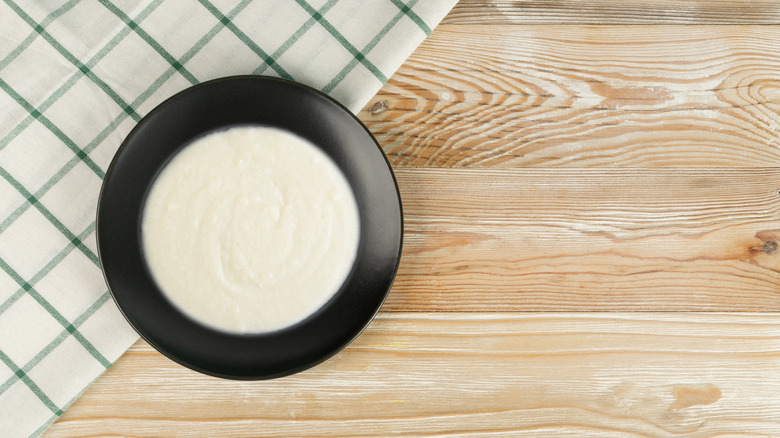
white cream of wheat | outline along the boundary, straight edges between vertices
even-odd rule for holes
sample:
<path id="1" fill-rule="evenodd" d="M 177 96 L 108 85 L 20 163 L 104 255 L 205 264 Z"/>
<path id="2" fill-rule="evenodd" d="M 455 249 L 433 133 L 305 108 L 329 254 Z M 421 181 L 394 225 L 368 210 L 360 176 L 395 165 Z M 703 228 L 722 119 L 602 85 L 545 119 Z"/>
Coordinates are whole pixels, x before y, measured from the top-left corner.
<path id="1" fill-rule="evenodd" d="M 142 223 L 143 250 L 153 278 L 170 301 L 192 318 L 214 328 L 235 333 L 253 333 L 273 331 L 295 324 L 318 310 L 339 290 L 353 266 L 359 241 L 359 213 L 353 193 L 343 174 L 326 154 L 306 140 L 286 131 L 264 127 L 237 127 L 207 135 L 187 146 L 174 157 L 154 182 L 145 205 Z"/>

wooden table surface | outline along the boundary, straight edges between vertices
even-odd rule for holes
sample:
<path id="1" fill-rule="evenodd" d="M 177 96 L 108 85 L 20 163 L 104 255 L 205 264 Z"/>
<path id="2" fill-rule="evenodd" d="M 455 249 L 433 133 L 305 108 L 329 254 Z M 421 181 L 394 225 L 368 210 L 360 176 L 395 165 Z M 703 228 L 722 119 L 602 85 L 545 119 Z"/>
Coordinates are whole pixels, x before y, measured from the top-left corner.
<path id="1" fill-rule="evenodd" d="M 260 382 L 234 382 L 204 376 L 178 366 L 139 341 L 52 426 L 45 437 L 86 436 L 407 436 L 780 436 L 780 4 L 774 1 L 722 0 L 541 0 L 515 1 L 463 0 L 359 115 L 379 139 L 395 169 L 405 208 L 405 244 L 399 275 L 383 309 L 367 330 L 343 352 L 313 369 L 287 378 Z"/>

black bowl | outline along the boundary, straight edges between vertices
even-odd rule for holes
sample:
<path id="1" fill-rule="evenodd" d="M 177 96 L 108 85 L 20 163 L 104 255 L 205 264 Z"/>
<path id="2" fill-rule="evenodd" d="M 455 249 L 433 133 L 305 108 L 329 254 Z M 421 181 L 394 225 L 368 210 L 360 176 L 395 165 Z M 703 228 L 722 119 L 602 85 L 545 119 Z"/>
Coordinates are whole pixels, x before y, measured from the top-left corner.
<path id="1" fill-rule="evenodd" d="M 382 304 L 393 282 L 400 259 L 403 225 L 400 196 L 391 168 L 379 145 L 363 124 L 345 108 L 329 97 L 309 87 L 281 79 L 258 76 L 235 76 L 203 83 L 182 91 L 161 104 L 140 121 L 121 145 L 106 174 L 101 191 L 97 215 L 98 250 L 104 275 L 114 299 L 127 320 L 148 343 L 170 358 L 194 370 L 219 377 L 239 379 L 267 379 L 291 374 L 318 364 L 344 348 L 367 326 Z M 212 329 L 189 318 L 168 301 L 153 280 L 144 258 L 140 225 L 144 203 L 151 185 L 161 170 L 180 149 L 195 139 L 215 130 L 248 125 L 269 126 L 288 130 L 311 141 L 329 155 L 344 173 L 354 192 L 360 213 L 360 236 L 357 258 L 351 273 L 337 294 L 317 312 L 294 326 L 270 333 L 239 335 Z"/>

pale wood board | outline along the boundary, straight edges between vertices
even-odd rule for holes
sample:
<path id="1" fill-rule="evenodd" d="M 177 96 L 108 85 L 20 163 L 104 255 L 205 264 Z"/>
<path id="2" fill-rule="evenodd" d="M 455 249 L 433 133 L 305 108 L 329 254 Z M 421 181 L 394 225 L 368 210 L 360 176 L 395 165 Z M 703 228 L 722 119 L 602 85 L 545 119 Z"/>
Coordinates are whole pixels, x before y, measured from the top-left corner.
<path id="1" fill-rule="evenodd" d="M 171 437 L 316 436 L 691 436 L 780 436 L 780 312 L 780 273 L 780 75 L 780 3 L 763 0 L 614 1 L 610 0 L 463 0 L 359 115 L 377 136 L 395 170 L 405 209 L 405 246 L 398 278 L 378 318 L 349 348 L 309 371 L 267 383 L 218 380 L 185 370 L 139 341 L 45 433 L 46 438 L 97 436 Z M 752 313 L 555 313 L 560 310 L 613 311 L 739 311 Z"/>
<path id="2" fill-rule="evenodd" d="M 478 169 L 404 168 L 395 169 L 404 207 L 405 227 L 403 256 L 396 281 L 384 309 L 394 311 L 645 310 L 780 311 L 780 169 L 668 169 Z"/>
<path id="3" fill-rule="evenodd" d="M 780 166 L 780 76 L 780 26 L 530 26 L 440 25 L 359 115 L 376 135 L 394 165 L 449 167 L 497 166 L 646 167 L 673 166 L 697 167 Z"/>
<path id="4" fill-rule="evenodd" d="M 239 382 L 215 379 L 181 368 L 140 341 L 80 398 L 47 433 L 47 437 L 122 436 L 146 437 L 361 436 L 609 436 L 632 437 L 657 436 L 777 436 L 780 432 L 780 315 L 667 313 L 591 314 L 413 313 L 381 314 L 353 344 L 329 361 L 297 375 L 266 382 Z"/>
<path id="5" fill-rule="evenodd" d="M 443 21 L 444 24 L 592 24 L 601 25 L 608 24 L 619 25 L 642 24 L 703 24 L 707 25 L 730 24 L 780 24 L 780 3 L 771 0 L 562 0 L 461 0 Z"/>

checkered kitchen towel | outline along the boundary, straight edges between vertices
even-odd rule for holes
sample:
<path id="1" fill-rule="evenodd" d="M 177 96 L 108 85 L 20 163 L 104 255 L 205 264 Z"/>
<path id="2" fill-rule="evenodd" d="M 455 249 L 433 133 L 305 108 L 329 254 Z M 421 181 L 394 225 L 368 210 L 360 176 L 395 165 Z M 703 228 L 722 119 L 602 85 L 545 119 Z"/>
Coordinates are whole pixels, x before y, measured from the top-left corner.
<path id="1" fill-rule="evenodd" d="M 0 436 L 23 437 L 40 435 L 78 395 L 137 339 L 112 302 L 99 268 L 95 243 L 95 210 L 100 184 L 113 154 L 132 127 L 157 104 L 178 91 L 202 81 L 235 74 L 274 75 L 302 82 L 328 93 L 357 112 L 454 5 L 453 0 L 0 0 Z"/>

